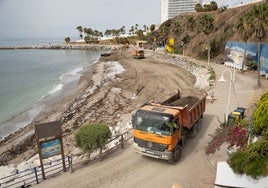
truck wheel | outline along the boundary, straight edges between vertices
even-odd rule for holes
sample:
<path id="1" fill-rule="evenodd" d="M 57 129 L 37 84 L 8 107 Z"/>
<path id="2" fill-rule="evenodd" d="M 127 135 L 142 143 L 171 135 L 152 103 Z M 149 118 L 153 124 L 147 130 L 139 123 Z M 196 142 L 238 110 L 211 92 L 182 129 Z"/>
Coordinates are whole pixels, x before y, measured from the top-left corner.
<path id="1" fill-rule="evenodd" d="M 181 140 L 181 146 L 185 146 L 187 138 L 185 135 L 182 135 Z"/>
<path id="2" fill-rule="evenodd" d="M 196 137 L 198 132 L 197 125 L 198 124 L 194 124 L 190 131 L 190 135 L 189 133 L 190 138 L 195 138 Z"/>
<path id="3" fill-rule="evenodd" d="M 172 153 L 172 161 L 170 162 L 175 163 L 179 160 L 179 159 L 181 156 L 182 147 L 179 145 L 177 145 L 174 149 Z"/>
<path id="4" fill-rule="evenodd" d="M 197 123 L 197 131 L 199 132 L 202 128 L 202 120 L 200 118 Z"/>

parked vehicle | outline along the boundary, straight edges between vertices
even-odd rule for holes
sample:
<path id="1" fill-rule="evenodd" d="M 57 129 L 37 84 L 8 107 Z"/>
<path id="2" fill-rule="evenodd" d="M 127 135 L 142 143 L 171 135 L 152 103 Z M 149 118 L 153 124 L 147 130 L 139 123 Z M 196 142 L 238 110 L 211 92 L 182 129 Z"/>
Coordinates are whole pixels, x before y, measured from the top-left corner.
<path id="1" fill-rule="evenodd" d="M 150 157 L 167 160 L 174 163 L 178 161 L 181 155 L 182 146 L 184 146 L 186 141 L 187 136 L 194 138 L 199 130 L 201 129 L 203 115 L 206 105 L 206 94 L 200 98 L 194 96 L 180 97 L 180 89 L 177 94 L 160 103 L 155 103 L 153 102 L 145 104 L 138 109 L 132 118 L 132 123 L 134 130 L 134 150 L 139 153 Z"/>

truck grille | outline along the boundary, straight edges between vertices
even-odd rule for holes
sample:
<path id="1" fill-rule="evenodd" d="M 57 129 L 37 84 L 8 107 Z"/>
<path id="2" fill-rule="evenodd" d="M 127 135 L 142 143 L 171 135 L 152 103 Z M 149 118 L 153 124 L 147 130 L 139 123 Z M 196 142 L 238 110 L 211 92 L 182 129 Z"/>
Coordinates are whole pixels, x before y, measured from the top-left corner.
<path id="1" fill-rule="evenodd" d="M 144 140 L 136 138 L 134 138 L 134 142 L 138 144 L 138 146 L 145 148 L 152 149 L 152 150 L 164 152 L 168 147 L 168 145 L 156 143 L 154 142 Z"/>

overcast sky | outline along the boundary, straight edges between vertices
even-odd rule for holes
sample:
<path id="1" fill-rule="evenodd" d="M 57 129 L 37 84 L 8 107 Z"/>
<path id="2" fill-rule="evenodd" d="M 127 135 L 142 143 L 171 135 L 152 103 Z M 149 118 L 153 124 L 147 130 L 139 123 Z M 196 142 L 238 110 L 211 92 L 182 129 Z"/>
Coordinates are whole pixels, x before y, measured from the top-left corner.
<path id="1" fill-rule="evenodd" d="M 79 36 L 79 34 L 75 27 L 80 26 L 95 29 L 104 32 L 108 29 L 118 29 L 125 25 L 127 33 L 132 25 L 138 24 L 139 28 L 143 28 L 143 25 L 151 26 L 153 24 L 160 24 L 161 6 L 161 0 L 0 0 L 0 39 L 25 38 L 64 38 L 68 36 L 72 39 Z M 253 0 L 215 0 L 220 6 L 228 4 L 231 5 L 243 2 L 249 2 Z M 211 1 L 209 0 L 203 0 L 203 4 Z"/>
<path id="2" fill-rule="evenodd" d="M 73 37 L 78 36 L 78 32 L 75 28 L 80 25 L 87 28 L 96 29 L 103 32 L 108 29 L 118 29 L 125 25 L 127 31 L 137 23 L 141 29 L 145 25 L 160 24 L 161 0 L 0 0 L 0 39 L 11 38 L 49 38 L 53 37 L 58 38 L 64 38 L 68 36 Z"/>

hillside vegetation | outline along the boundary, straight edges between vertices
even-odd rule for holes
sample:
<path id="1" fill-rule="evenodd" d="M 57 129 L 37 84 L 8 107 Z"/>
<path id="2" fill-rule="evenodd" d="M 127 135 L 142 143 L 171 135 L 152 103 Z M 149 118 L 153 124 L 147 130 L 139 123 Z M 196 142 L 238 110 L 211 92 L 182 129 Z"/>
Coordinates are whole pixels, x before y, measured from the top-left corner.
<path id="1" fill-rule="evenodd" d="M 174 37 L 175 41 L 175 53 L 181 54 L 184 53 L 184 55 L 199 59 L 207 59 L 207 46 L 211 46 L 211 51 L 210 55 L 218 64 L 220 61 L 224 61 L 224 52 L 225 46 L 227 41 L 243 41 L 238 33 L 235 28 L 235 26 L 238 22 L 241 16 L 251 9 L 256 3 L 239 7 L 227 9 L 219 9 L 215 11 L 203 12 L 187 13 L 179 15 L 165 22 L 156 30 L 147 38 L 148 43 L 151 48 L 165 45 L 170 38 Z M 213 19 L 213 23 L 214 27 L 209 35 L 204 34 L 198 26 L 201 18 L 204 14 L 210 15 Z M 247 42 L 258 42 L 257 38 L 250 38 Z M 267 39 L 263 41 L 267 43 Z"/>

